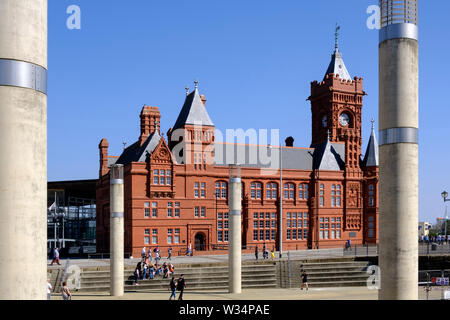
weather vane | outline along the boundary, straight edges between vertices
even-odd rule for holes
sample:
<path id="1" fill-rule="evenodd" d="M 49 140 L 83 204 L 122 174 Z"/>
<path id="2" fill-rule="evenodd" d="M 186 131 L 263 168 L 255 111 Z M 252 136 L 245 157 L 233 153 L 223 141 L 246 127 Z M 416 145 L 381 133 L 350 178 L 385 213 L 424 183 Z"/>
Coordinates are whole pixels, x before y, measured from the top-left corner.
<path id="1" fill-rule="evenodd" d="M 338 41 L 339 35 L 340 25 L 339 27 L 338 23 L 336 23 L 335 32 L 335 48 L 336 52 L 338 49 Z"/>

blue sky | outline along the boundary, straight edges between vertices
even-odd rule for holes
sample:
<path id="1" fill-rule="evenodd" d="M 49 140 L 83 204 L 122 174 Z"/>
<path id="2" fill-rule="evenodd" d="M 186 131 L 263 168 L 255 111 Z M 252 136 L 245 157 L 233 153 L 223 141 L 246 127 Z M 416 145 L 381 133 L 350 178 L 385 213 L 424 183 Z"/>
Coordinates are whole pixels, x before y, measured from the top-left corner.
<path id="1" fill-rule="evenodd" d="M 296 146 L 309 147 L 311 139 L 311 118 L 309 101 L 310 81 L 322 80 L 334 47 L 334 29 L 336 22 L 341 25 L 340 48 L 350 75 L 364 78 L 365 97 L 363 111 L 363 151 L 370 133 L 370 118 L 378 119 L 378 31 L 366 28 L 367 6 L 377 4 L 378 0 L 325 0 L 307 1 L 289 0 L 165 1 L 143 0 L 119 1 L 93 0 L 49 0 L 48 177 L 50 181 L 94 178 L 98 177 L 98 143 L 105 136 L 110 144 L 110 154 L 119 155 L 123 147 L 122 141 L 135 142 L 139 135 L 139 112 L 144 104 L 159 107 L 162 115 L 161 124 L 164 133 L 174 124 L 184 100 L 186 84 L 194 88 L 193 80 L 198 78 L 200 91 L 207 96 L 207 110 L 217 128 L 223 131 L 228 128 L 280 129 L 280 137 L 294 136 Z M 450 192 L 450 169 L 447 165 L 450 157 L 450 142 L 448 89 L 449 77 L 446 69 L 450 50 L 448 15 L 450 11 L 450 0 L 420 1 L 420 219 L 434 222 L 436 217 L 443 215 L 444 207 L 440 193 L 445 189 Z M 73 3 L 81 8 L 81 30 L 68 30 L 66 8 Z"/>

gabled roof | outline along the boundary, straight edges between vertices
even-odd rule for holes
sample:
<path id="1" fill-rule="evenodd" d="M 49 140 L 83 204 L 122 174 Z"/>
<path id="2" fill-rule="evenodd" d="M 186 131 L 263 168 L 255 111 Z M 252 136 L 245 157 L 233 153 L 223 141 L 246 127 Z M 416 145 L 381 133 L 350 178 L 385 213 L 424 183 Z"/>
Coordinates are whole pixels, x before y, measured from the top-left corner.
<path id="1" fill-rule="evenodd" d="M 146 162 L 147 156 L 151 154 L 157 146 L 161 138 L 161 137 L 157 131 L 149 136 L 142 146 L 140 146 L 139 141 L 136 142 L 124 150 L 120 157 L 116 162 L 118 164 L 127 164 L 131 162 Z"/>
<path id="2" fill-rule="evenodd" d="M 324 78 L 325 80 L 326 75 L 333 73 L 333 74 L 338 75 L 341 79 L 348 80 L 352 80 L 352 79 L 345 65 L 341 54 L 337 48 L 336 49 L 334 53 L 333 53 L 331 61 Z"/>
<path id="3" fill-rule="evenodd" d="M 363 167 L 374 167 L 379 166 L 379 150 L 377 141 L 375 133 L 374 125 L 372 122 L 372 130 L 370 138 L 368 144 L 363 162 Z"/>
<path id="4" fill-rule="evenodd" d="M 345 169 L 345 144 L 334 144 L 327 140 L 327 142 L 317 145 L 313 146 L 315 150 L 313 156 L 314 159 L 313 168 L 317 170 L 340 171 Z"/>
<path id="5" fill-rule="evenodd" d="M 204 105 L 199 93 L 198 88 L 195 88 L 195 90 L 186 96 L 186 99 L 178 117 L 173 128 L 173 130 L 184 127 L 185 125 L 214 126 L 214 125 L 209 116 Z"/>

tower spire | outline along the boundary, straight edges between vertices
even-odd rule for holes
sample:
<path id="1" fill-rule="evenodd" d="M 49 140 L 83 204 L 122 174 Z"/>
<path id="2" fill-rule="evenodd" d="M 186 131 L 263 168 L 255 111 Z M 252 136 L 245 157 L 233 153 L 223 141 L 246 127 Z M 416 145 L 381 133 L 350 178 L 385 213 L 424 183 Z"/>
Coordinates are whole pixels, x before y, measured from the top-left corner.
<path id="1" fill-rule="evenodd" d="M 339 27 L 338 23 L 336 23 L 335 32 L 335 51 L 338 51 L 338 43 L 339 35 L 340 25 Z"/>

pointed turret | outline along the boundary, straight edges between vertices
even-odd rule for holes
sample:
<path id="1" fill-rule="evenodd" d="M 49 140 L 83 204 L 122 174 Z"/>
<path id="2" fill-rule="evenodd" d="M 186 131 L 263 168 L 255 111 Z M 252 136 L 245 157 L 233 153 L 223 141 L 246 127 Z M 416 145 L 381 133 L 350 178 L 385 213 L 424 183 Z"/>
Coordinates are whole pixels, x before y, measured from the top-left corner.
<path id="1" fill-rule="evenodd" d="M 177 129 L 185 127 L 185 125 L 212 126 L 214 125 L 209 116 L 206 110 L 205 104 L 207 99 L 199 94 L 198 86 L 198 82 L 196 80 L 195 90 L 188 94 L 187 95 L 183 106 L 172 130 L 173 132 Z"/>
<path id="2" fill-rule="evenodd" d="M 372 118 L 372 130 L 363 162 L 363 167 L 378 167 L 379 165 L 379 154 L 378 145 L 375 133 L 374 121 Z"/>

